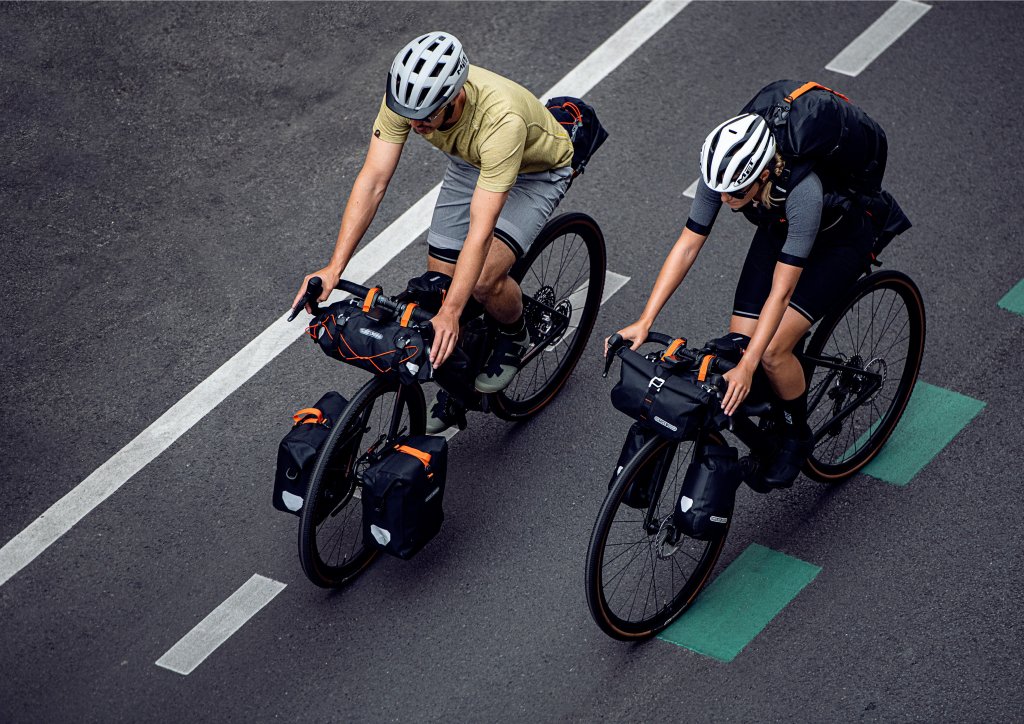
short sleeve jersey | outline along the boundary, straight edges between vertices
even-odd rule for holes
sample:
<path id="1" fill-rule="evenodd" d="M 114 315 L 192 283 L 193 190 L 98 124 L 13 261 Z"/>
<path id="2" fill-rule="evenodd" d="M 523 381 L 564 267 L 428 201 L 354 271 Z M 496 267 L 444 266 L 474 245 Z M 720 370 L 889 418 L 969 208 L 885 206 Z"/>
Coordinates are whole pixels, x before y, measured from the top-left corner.
<path id="1" fill-rule="evenodd" d="M 480 169 L 477 186 L 487 191 L 502 192 L 512 188 L 518 174 L 539 172 L 570 166 L 574 149 L 567 133 L 538 99 L 522 86 L 488 70 L 471 65 L 465 85 L 466 101 L 461 118 L 452 128 L 423 135 L 424 139 L 445 153 L 456 156 Z M 383 101 L 374 124 L 374 135 L 388 143 L 405 143 L 411 128 L 411 122 L 390 110 Z"/>

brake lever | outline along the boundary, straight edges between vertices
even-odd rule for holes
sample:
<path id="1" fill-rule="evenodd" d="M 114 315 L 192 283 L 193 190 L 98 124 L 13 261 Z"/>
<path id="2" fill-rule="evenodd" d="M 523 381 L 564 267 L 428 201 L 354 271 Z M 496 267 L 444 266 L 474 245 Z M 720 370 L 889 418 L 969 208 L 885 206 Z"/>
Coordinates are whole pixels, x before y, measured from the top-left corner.
<path id="1" fill-rule="evenodd" d="M 317 302 L 323 290 L 322 282 L 320 278 L 315 276 L 310 278 L 307 284 L 306 291 L 292 310 L 287 318 L 287 322 L 292 322 L 308 303 L 314 315 L 319 312 L 319 307 Z"/>
<path id="2" fill-rule="evenodd" d="M 608 343 L 608 351 L 605 357 L 604 369 L 602 377 L 607 378 L 614 358 L 618 350 L 624 345 L 629 343 L 620 334 L 616 333 L 609 338 Z"/>

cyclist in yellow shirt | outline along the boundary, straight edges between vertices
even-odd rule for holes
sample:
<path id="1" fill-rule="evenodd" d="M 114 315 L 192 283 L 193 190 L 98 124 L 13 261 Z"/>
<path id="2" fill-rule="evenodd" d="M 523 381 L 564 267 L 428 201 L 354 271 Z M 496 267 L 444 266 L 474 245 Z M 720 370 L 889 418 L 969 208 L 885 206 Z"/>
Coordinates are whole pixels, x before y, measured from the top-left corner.
<path id="1" fill-rule="evenodd" d="M 410 129 L 448 156 L 448 164 L 428 233 L 428 269 L 453 277 L 440 312 L 433 319 L 434 338 L 430 363 L 441 366 L 457 344 L 460 314 L 471 296 L 481 302 L 498 327 L 494 351 L 474 385 L 480 392 L 491 393 L 504 389 L 513 379 L 529 340 L 524 321 L 521 289 L 507 274 L 515 260 L 525 254 L 568 188 L 572 174 L 573 147 L 567 132 L 528 90 L 508 79 L 470 64 L 460 41 L 448 32 L 430 32 L 411 41 L 395 57 L 388 75 L 386 93 L 375 121 L 366 158 L 348 199 L 334 251 L 328 265 L 306 277 L 292 305 L 297 304 L 311 275 L 323 279 L 323 302 L 334 288 L 376 212 L 396 168 Z M 455 422 L 457 402 L 441 390 L 428 418 L 427 432 L 436 434 Z"/>

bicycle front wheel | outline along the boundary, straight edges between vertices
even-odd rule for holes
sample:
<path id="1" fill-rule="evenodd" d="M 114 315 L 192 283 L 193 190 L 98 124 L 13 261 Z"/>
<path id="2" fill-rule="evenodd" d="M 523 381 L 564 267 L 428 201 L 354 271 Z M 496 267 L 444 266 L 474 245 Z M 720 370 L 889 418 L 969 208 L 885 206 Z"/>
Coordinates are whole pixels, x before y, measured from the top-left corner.
<path id="1" fill-rule="evenodd" d="M 316 585 L 327 588 L 341 587 L 361 573 L 379 553 L 379 548 L 365 545 L 362 532 L 361 475 L 368 465 L 372 453 L 379 451 L 403 434 L 423 434 L 426 420 L 425 403 L 422 389 L 417 385 L 403 386 L 394 378 L 376 377 L 363 386 L 348 404 L 323 445 L 313 468 L 300 522 L 298 539 L 299 557 L 304 573 Z"/>
<path id="2" fill-rule="evenodd" d="M 696 540 L 676 531 L 673 524 L 673 510 L 679 498 L 685 472 L 693 457 L 695 443 L 691 440 L 679 443 L 657 438 L 646 443 L 623 469 L 605 499 L 594 527 L 587 556 L 586 573 L 586 590 L 588 605 L 595 621 L 606 634 L 618 640 L 635 640 L 650 637 L 666 627 L 689 607 L 706 584 L 724 546 L 727 530 L 710 541 Z M 623 503 L 626 492 L 639 476 L 657 467 L 663 460 L 667 465 L 664 482 L 646 510 L 635 509 Z M 722 441 L 714 435 L 715 443 Z"/>
<path id="3" fill-rule="evenodd" d="M 551 219 L 541 231 L 525 257 L 513 267 L 509 275 L 520 284 L 525 300 L 528 296 L 568 319 L 568 324 L 562 333 L 546 343 L 544 349 L 532 357 L 504 391 L 494 395 L 494 413 L 502 419 L 517 420 L 528 418 L 544 407 L 562 388 L 581 356 L 593 329 L 602 299 L 606 267 L 605 243 L 600 228 L 592 218 L 582 213 L 569 213 Z M 526 322 L 532 340 L 547 336 L 552 324 L 551 316 L 526 305 Z"/>
<path id="4" fill-rule="evenodd" d="M 822 366 L 812 367 L 808 384 L 808 421 L 818 440 L 804 467 L 805 475 L 820 482 L 838 482 L 851 476 L 877 455 L 897 425 L 909 401 L 919 372 L 925 341 L 925 311 L 920 291 L 909 277 L 897 271 L 887 270 L 871 274 L 858 281 L 845 304 L 824 319 L 808 345 L 807 356 L 830 359 L 848 368 L 842 372 Z M 881 387 L 872 393 L 841 421 L 834 420 L 837 414 L 863 394 L 869 381 L 858 369 L 881 377 Z"/>

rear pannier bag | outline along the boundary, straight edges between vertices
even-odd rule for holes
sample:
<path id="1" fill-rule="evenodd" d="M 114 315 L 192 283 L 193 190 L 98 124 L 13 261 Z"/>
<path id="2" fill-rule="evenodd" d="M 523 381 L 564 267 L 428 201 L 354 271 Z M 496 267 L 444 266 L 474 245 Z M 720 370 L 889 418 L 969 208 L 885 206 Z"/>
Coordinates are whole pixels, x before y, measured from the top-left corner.
<path id="1" fill-rule="evenodd" d="M 396 320 L 380 310 L 365 309 L 363 303 L 354 299 L 346 299 L 324 308 L 309 324 L 306 331 L 326 355 L 378 375 L 396 374 L 404 384 L 430 379 L 430 369 L 424 340 L 418 328 L 406 326 L 410 320 Z"/>
<path id="2" fill-rule="evenodd" d="M 731 446 L 708 443 L 702 446 L 698 445 L 694 458 L 687 468 L 673 517 L 676 528 L 691 537 L 701 540 L 711 540 L 726 532 L 734 506 L 736 491 L 741 481 L 742 471 L 737 458 L 737 450 Z"/>
<path id="3" fill-rule="evenodd" d="M 363 538 L 366 545 L 373 546 L 401 559 L 410 559 L 439 531 L 444 518 L 442 505 L 447 466 L 447 441 L 442 436 L 409 436 L 388 451 L 375 463 L 369 466 L 362 476 Z"/>
<path id="4" fill-rule="evenodd" d="M 622 502 L 629 507 L 644 510 L 649 506 L 652 494 L 664 469 L 670 448 L 666 446 L 663 453 L 652 458 L 635 473 L 623 495 Z M 626 466 L 646 443 L 656 437 L 655 433 L 647 429 L 638 422 L 634 422 L 628 431 L 614 471 L 609 483 L 609 489 L 611 489 Z"/>
<path id="5" fill-rule="evenodd" d="M 325 394 L 313 407 L 300 410 L 293 416 L 294 426 L 282 440 L 279 446 L 273 496 L 273 507 L 282 511 L 300 515 L 307 490 L 310 476 L 318 453 L 347 404 L 347 400 L 337 392 L 332 391 Z"/>
<path id="6" fill-rule="evenodd" d="M 574 176 L 583 173 L 591 157 L 608 137 L 608 133 L 599 120 L 594 108 L 580 99 L 572 97 L 554 97 L 546 101 L 545 105 L 557 122 L 565 128 L 568 133 L 574 149 L 571 166 L 574 170 Z"/>
<path id="7" fill-rule="evenodd" d="M 617 352 L 621 360 L 620 379 L 610 392 L 613 406 L 663 437 L 677 441 L 693 437 L 706 422 L 712 403 L 718 404 L 712 392 L 698 384 L 692 371 L 684 371 L 678 363 L 651 359 L 624 347 Z"/>

